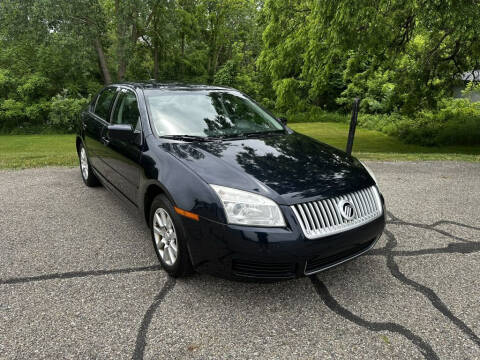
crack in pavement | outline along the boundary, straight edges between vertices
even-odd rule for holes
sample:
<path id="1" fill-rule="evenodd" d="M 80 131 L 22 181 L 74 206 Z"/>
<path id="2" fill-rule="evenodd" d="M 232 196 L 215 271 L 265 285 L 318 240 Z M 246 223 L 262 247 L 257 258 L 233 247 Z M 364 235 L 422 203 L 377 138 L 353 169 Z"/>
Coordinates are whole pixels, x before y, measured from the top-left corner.
<path id="1" fill-rule="evenodd" d="M 366 254 L 371 256 L 376 255 L 387 255 L 387 252 L 396 256 L 410 256 L 425 255 L 445 253 L 454 253 L 465 254 L 479 252 L 480 250 L 480 242 L 473 241 L 461 238 L 443 230 L 437 229 L 435 228 L 439 225 L 448 224 L 463 227 L 474 230 L 480 231 L 480 227 L 477 227 L 453 221 L 445 220 L 441 220 L 428 225 L 403 221 L 391 213 L 387 211 L 387 215 L 393 220 L 387 220 L 387 224 L 390 224 L 400 226 L 410 226 L 435 231 L 445 236 L 463 242 L 461 243 L 451 243 L 446 246 L 448 247 L 438 248 L 433 248 L 414 250 L 399 250 L 387 249 L 386 247 L 377 249 L 373 249 Z"/>
<path id="2" fill-rule="evenodd" d="M 424 295 L 430 301 L 432 305 L 446 317 L 458 328 L 466 335 L 480 348 L 480 338 L 461 320 L 455 316 L 445 303 L 444 304 L 434 290 L 411 279 L 401 272 L 398 265 L 394 259 L 395 255 L 392 253 L 387 253 L 387 266 L 394 277 L 401 282 L 413 288 L 418 292 Z M 397 240 L 391 231 L 384 230 L 388 240 L 387 244 L 387 248 L 393 249 L 397 244 Z"/>
<path id="3" fill-rule="evenodd" d="M 377 332 L 382 331 L 388 331 L 400 334 L 409 340 L 418 347 L 421 353 L 428 359 L 440 359 L 434 351 L 430 345 L 420 337 L 407 328 L 399 324 L 392 322 L 374 322 L 366 320 L 357 315 L 354 314 L 345 308 L 341 306 L 329 292 L 328 289 L 323 282 L 319 280 L 317 276 L 311 275 L 310 279 L 317 293 L 322 299 L 327 307 L 333 312 L 350 321 L 369 330 Z"/>
<path id="4" fill-rule="evenodd" d="M 429 225 L 413 223 L 404 221 L 395 216 L 388 211 L 387 214 L 392 220 L 387 221 L 387 223 L 403 226 L 409 226 L 436 231 L 455 240 L 462 241 L 462 244 L 454 243 L 449 244 L 446 248 L 435 248 L 407 251 L 395 251 L 394 249 L 397 245 L 397 241 L 393 233 L 386 229 L 384 231 L 387 237 L 387 244 L 384 248 L 371 250 L 368 255 L 376 255 L 385 256 L 387 260 L 387 266 L 394 277 L 405 285 L 409 286 L 427 298 L 435 308 L 477 345 L 480 347 L 480 338 L 464 322 L 454 315 L 448 307 L 432 289 L 409 278 L 401 272 L 398 265 L 395 261 L 395 256 L 409 256 L 444 253 L 459 253 L 463 254 L 480 252 L 480 242 L 471 241 L 461 238 L 442 230 L 436 229 L 435 227 L 442 224 L 452 224 L 476 230 L 480 230 L 480 228 L 447 220 L 438 221 Z M 366 320 L 342 307 L 329 292 L 325 284 L 319 280 L 317 276 L 313 274 L 310 278 L 318 294 L 329 308 L 339 315 L 361 326 L 373 331 L 378 331 L 387 330 L 396 332 L 401 334 L 413 342 L 427 359 L 438 357 L 429 344 L 409 330 L 398 324 L 389 322 L 390 323 L 371 322 Z"/>
<path id="5" fill-rule="evenodd" d="M 410 226 L 435 231 L 462 243 L 451 243 L 446 247 L 415 250 L 393 250 L 397 245 L 397 241 L 393 233 L 386 229 L 387 245 L 383 248 L 373 249 L 365 255 L 378 255 L 387 257 L 387 267 L 395 278 L 425 296 L 432 304 L 438 310 L 477 345 L 480 347 L 480 338 L 442 302 L 438 296 L 432 289 L 409 278 L 399 270 L 399 266 L 395 261 L 395 256 L 411 256 L 446 253 L 455 253 L 464 254 L 480 252 L 480 243 L 461 238 L 443 230 L 434 228 L 445 223 L 480 231 L 480 228 L 448 220 L 441 220 L 429 225 L 403 221 L 391 213 L 386 212 L 390 219 L 386 223 L 398 226 Z M 315 276 L 309 277 L 317 292 L 328 308 L 348 320 L 373 331 L 391 331 L 401 334 L 415 344 L 426 358 L 433 359 L 439 358 L 428 343 L 410 330 L 399 324 L 391 322 L 373 322 L 364 319 L 341 306 L 329 292 L 325 284 Z M 125 274 L 137 272 L 156 271 L 161 269 L 161 265 L 152 265 L 150 266 L 104 270 L 79 271 L 56 273 L 34 276 L 0 279 L 0 285 L 26 283 L 58 279 L 66 279 L 115 274 Z M 159 293 L 154 299 L 144 316 L 137 335 L 135 348 L 132 359 L 142 359 L 145 351 L 147 333 L 154 313 L 170 290 L 175 286 L 175 279 L 169 277 Z"/>
<path id="6" fill-rule="evenodd" d="M 447 224 L 450 225 L 455 225 L 466 228 L 480 231 L 480 227 L 476 227 L 471 225 L 463 224 L 458 222 L 447 220 L 441 220 L 433 223 L 429 225 L 420 223 L 408 222 L 402 220 L 391 213 L 391 212 L 387 211 L 388 216 L 392 219 L 386 222 L 388 223 L 398 225 L 404 225 L 409 226 L 431 230 L 456 240 L 461 241 L 467 243 L 476 243 L 478 242 L 465 239 L 452 234 L 446 231 L 435 228 L 439 225 Z"/>
<path id="7" fill-rule="evenodd" d="M 161 265 L 153 265 L 149 266 L 141 267 L 103 270 L 79 271 L 68 272 L 62 273 L 55 273 L 36 276 L 22 277 L 17 277 L 2 279 L 0 279 L 0 285 L 24 283 L 34 282 L 58 279 L 64 279 L 79 278 L 91 276 L 98 276 L 114 274 L 125 274 L 137 272 L 157 271 L 161 269 Z"/>
<path id="8" fill-rule="evenodd" d="M 175 278 L 169 276 L 166 281 L 162 288 L 153 301 L 145 313 L 138 331 L 136 341 L 134 352 L 132 356 L 132 360 L 143 359 L 146 345 L 146 340 L 147 332 L 154 314 L 157 309 L 165 297 L 173 288 L 175 286 L 176 280 Z"/>
<path id="9" fill-rule="evenodd" d="M 403 257 L 436 254 L 467 254 L 471 253 L 480 252 L 480 243 L 451 243 L 446 246 L 448 247 L 440 248 L 433 248 L 414 250 L 401 250 L 395 251 L 396 250 L 389 251 L 395 256 Z M 387 255 L 387 248 L 380 248 L 378 249 L 373 249 L 365 255 L 370 256 L 383 255 Z"/>

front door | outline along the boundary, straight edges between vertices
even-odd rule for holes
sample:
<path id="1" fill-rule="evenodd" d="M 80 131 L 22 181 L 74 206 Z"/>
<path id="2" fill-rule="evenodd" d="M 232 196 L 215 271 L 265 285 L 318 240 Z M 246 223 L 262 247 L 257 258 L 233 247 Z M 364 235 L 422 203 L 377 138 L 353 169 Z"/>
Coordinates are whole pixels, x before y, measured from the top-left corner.
<path id="1" fill-rule="evenodd" d="M 130 124 L 136 133 L 137 137 L 136 141 L 131 142 L 110 138 L 108 140 L 108 144 L 105 149 L 105 153 L 103 159 L 107 164 L 109 168 L 109 172 L 108 177 L 112 184 L 131 201 L 137 205 L 137 197 L 140 175 L 140 167 L 139 163 L 141 152 L 141 138 L 142 134 L 140 116 L 136 95 L 133 91 L 126 89 L 121 89 L 115 103 L 114 108 L 112 111 L 111 124 Z"/>

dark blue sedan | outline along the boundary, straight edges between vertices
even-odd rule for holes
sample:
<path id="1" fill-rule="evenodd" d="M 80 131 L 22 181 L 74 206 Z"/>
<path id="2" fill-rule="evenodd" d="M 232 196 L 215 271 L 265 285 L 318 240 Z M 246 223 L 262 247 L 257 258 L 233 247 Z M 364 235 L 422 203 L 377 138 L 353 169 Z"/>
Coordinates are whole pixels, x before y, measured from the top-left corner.
<path id="1" fill-rule="evenodd" d="M 154 248 L 163 267 L 172 277 L 184 276 L 195 270 L 231 278 L 287 279 L 316 273 L 359 256 L 374 246 L 385 226 L 384 201 L 371 171 L 356 159 L 339 150 L 295 132 L 287 127 L 285 119 L 277 119 L 247 96 L 236 90 L 222 87 L 172 84 L 115 84 L 103 89 L 83 112 L 76 142 L 82 177 L 87 186 L 103 185 L 140 212 L 150 226 Z"/>

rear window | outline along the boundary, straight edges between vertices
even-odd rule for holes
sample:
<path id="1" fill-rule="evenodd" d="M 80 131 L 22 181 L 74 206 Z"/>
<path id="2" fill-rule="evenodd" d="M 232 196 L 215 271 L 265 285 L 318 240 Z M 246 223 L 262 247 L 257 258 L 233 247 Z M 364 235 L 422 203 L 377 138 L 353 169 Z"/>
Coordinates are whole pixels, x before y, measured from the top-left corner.
<path id="1" fill-rule="evenodd" d="M 95 109 L 95 114 L 104 119 L 108 121 L 110 107 L 116 93 L 116 89 L 114 88 L 108 88 L 101 93 L 98 99 Z"/>

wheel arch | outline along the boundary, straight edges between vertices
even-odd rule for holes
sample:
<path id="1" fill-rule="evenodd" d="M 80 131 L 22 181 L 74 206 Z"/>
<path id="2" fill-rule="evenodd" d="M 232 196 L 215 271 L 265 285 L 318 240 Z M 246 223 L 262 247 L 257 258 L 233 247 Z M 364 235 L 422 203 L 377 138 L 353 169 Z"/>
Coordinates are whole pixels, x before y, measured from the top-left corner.
<path id="1" fill-rule="evenodd" d="M 80 145 L 84 144 L 83 143 L 83 141 L 80 136 L 77 136 L 76 139 L 76 146 L 77 154 L 79 153 L 80 149 Z"/>
<path id="2" fill-rule="evenodd" d="M 159 183 L 155 182 L 147 185 L 143 194 L 142 202 L 143 204 L 143 210 L 144 218 L 149 228 L 150 226 L 149 219 L 150 215 L 150 211 L 151 205 L 155 197 L 159 195 L 164 195 L 170 200 L 173 205 L 176 205 L 171 196 L 165 188 Z"/>

